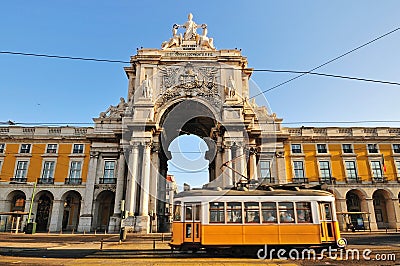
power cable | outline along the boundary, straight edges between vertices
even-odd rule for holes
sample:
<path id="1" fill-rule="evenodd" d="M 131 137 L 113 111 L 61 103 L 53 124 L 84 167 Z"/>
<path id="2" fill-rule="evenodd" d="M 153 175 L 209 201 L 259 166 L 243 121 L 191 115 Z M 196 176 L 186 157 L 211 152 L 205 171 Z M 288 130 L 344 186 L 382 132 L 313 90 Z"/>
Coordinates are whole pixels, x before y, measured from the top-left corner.
<path id="1" fill-rule="evenodd" d="M 360 49 L 374 42 L 391 34 L 399 30 L 400 30 L 400 27 L 397 28 L 378 37 L 353 49 L 334 58 L 318 66 L 313 68 L 310 70 L 290 79 L 283 82 L 257 94 L 251 97 L 252 98 L 256 97 L 260 95 L 273 90 L 281 86 L 299 78 L 310 73 L 311 72 L 329 64 L 343 57 Z"/>

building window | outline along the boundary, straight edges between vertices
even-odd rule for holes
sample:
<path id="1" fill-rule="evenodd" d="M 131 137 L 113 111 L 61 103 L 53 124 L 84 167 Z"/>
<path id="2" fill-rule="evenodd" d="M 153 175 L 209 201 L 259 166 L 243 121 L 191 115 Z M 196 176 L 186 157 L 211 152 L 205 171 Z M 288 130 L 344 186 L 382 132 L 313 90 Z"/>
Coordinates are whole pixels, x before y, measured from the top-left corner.
<path id="1" fill-rule="evenodd" d="M 400 178 L 400 161 L 396 161 L 397 175 L 398 178 Z M 1 171 L 1 167 L 0 169 Z"/>
<path id="2" fill-rule="evenodd" d="M 27 174 L 28 165 L 28 161 L 18 161 L 17 163 L 17 167 L 16 171 L 15 178 L 19 179 L 23 179 L 26 178 Z"/>
<path id="3" fill-rule="evenodd" d="M 53 161 L 45 161 L 43 166 L 42 179 L 53 179 L 54 175 L 54 170 L 55 162 Z"/>
<path id="4" fill-rule="evenodd" d="M 1 173 L 3 163 L 3 161 L 0 161 L 0 175 Z"/>
<path id="5" fill-rule="evenodd" d="M 81 170 L 82 162 L 80 161 L 72 161 L 71 164 L 70 170 L 69 179 L 80 179 L 81 175 Z"/>
<path id="6" fill-rule="evenodd" d="M 115 161 L 105 161 L 104 170 L 104 178 L 106 179 L 110 179 L 114 178 Z"/>
<path id="7" fill-rule="evenodd" d="M 302 153 L 301 144 L 292 144 L 291 147 L 292 153 Z"/>
<path id="8" fill-rule="evenodd" d="M 327 145 L 325 144 L 317 144 L 317 153 L 327 153 Z"/>
<path id="9" fill-rule="evenodd" d="M 260 222 L 259 207 L 259 203 L 257 202 L 246 202 L 244 203 L 245 211 L 245 219 L 246 223 L 258 223 Z"/>
<path id="10" fill-rule="evenodd" d="M 269 161 L 260 161 L 260 177 L 261 179 L 265 179 L 271 182 L 271 170 L 270 165 L 271 167 L 271 162 Z"/>
<path id="11" fill-rule="evenodd" d="M 20 153 L 30 153 L 31 148 L 31 144 L 21 144 L 20 151 Z"/>
<path id="12" fill-rule="evenodd" d="M 381 166 L 381 162 L 379 161 L 371 161 L 371 170 L 373 179 L 381 180 L 383 178 Z"/>
<path id="13" fill-rule="evenodd" d="M 73 153 L 76 154 L 82 154 L 84 150 L 84 145 L 82 144 L 74 144 L 73 149 Z"/>
<path id="14" fill-rule="evenodd" d="M 2 143 L 0 145 L 0 153 L 4 153 L 5 149 L 5 145 L 6 144 Z"/>
<path id="15" fill-rule="evenodd" d="M 393 144 L 393 152 L 396 153 L 400 153 L 400 144 Z"/>
<path id="16" fill-rule="evenodd" d="M 329 180 L 331 177 L 331 173 L 330 168 L 329 161 L 319 161 L 320 173 L 322 181 L 323 180 Z"/>
<path id="17" fill-rule="evenodd" d="M 100 183 L 106 184 L 115 183 L 115 181 L 116 181 L 114 177 L 115 167 L 115 161 L 105 161 L 104 165 L 104 169 L 103 178 L 104 179 L 100 180 Z"/>
<path id="18" fill-rule="evenodd" d="M 225 221 L 224 207 L 224 203 L 222 202 L 212 202 L 209 204 L 210 208 L 210 215 L 209 219 L 210 223 L 224 223 Z"/>
<path id="19" fill-rule="evenodd" d="M 343 153 L 353 153 L 353 151 L 352 144 L 342 144 Z"/>
<path id="20" fill-rule="evenodd" d="M 368 153 L 378 153 L 378 148 L 377 144 L 367 144 Z"/>
<path id="21" fill-rule="evenodd" d="M 227 219 L 228 223 L 242 223 L 242 206 L 240 202 L 230 202 L 228 203 L 227 204 Z"/>
<path id="22" fill-rule="evenodd" d="M 304 172 L 303 161 L 295 161 L 293 162 L 294 170 L 294 178 L 297 179 L 304 178 Z"/>
<path id="23" fill-rule="evenodd" d="M 47 146 L 46 153 L 57 153 L 57 144 L 48 144 Z"/>
<path id="24" fill-rule="evenodd" d="M 345 163 L 347 178 L 349 180 L 357 180 L 357 176 L 356 163 L 355 161 L 345 161 Z"/>

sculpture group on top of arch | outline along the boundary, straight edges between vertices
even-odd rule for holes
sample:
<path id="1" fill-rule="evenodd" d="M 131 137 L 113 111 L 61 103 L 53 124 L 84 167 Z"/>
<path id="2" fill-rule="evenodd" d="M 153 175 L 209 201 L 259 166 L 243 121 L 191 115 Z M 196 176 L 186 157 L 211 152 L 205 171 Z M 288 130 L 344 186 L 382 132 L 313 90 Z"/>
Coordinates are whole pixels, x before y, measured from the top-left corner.
<path id="1" fill-rule="evenodd" d="M 192 20 L 194 16 L 190 13 L 188 16 L 188 20 L 182 25 L 174 24 L 172 30 L 172 36 L 169 41 L 166 41 L 161 44 L 163 50 L 182 47 L 181 46 L 184 44 L 190 45 L 194 42 L 196 46 L 202 49 L 215 50 L 213 42 L 213 38 L 207 37 L 207 25 L 205 24 L 198 25 Z M 178 33 L 178 28 L 184 28 L 185 30 L 184 35 Z M 200 28 L 203 30 L 201 34 L 198 34 L 196 30 Z"/>

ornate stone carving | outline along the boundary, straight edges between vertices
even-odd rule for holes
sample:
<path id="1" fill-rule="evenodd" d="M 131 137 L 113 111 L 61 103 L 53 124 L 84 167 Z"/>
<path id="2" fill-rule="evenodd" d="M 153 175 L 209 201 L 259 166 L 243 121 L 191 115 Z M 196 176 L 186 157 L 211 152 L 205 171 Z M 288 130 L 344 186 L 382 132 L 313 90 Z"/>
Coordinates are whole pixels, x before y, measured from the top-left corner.
<path id="1" fill-rule="evenodd" d="M 101 112 L 99 117 L 102 118 L 108 118 L 106 117 L 113 118 L 121 118 L 124 114 L 125 110 L 128 105 L 123 97 L 120 98 L 120 103 L 116 106 L 114 106 L 110 105 L 110 106 L 105 112 Z"/>
<path id="2" fill-rule="evenodd" d="M 100 190 L 99 193 L 103 191 L 106 191 L 107 190 L 115 193 L 116 191 L 116 184 L 96 184 L 95 183 L 94 188 Z"/>
<path id="3" fill-rule="evenodd" d="M 171 67 L 167 67 L 161 70 L 162 78 L 161 90 L 162 94 L 157 102 L 159 106 L 174 98 L 185 97 L 201 97 L 212 102 L 218 106 L 221 105 L 221 98 L 216 81 L 217 68 L 213 66 L 195 66 L 189 63 L 184 66 L 178 67 L 175 66 Z"/>

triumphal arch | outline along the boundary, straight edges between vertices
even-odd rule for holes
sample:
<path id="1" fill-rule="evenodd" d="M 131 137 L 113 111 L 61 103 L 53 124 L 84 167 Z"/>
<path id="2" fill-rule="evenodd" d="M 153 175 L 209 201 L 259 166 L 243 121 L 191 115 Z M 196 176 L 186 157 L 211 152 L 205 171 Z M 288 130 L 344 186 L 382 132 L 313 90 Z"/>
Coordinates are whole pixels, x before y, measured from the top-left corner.
<path id="1" fill-rule="evenodd" d="M 166 230 L 169 218 L 169 211 L 166 205 L 166 190 L 167 162 L 172 158 L 168 147 L 174 139 L 183 134 L 194 134 L 206 141 L 208 148 L 204 158 L 209 161 L 209 187 L 232 187 L 242 180 L 257 180 L 260 173 L 259 163 L 262 158 L 272 160 L 276 163 L 274 176 L 278 178 L 275 183 L 286 182 L 285 165 L 283 155 L 283 143 L 280 139 L 280 120 L 263 106 L 258 106 L 255 101 L 250 99 L 249 81 L 253 68 L 249 68 L 247 60 L 238 49 L 216 49 L 214 39 L 208 36 L 207 24 L 197 24 L 190 13 L 187 20 L 183 25 L 173 24 L 171 38 L 162 43 L 161 49 L 138 49 L 137 54 L 131 57 L 129 66 L 124 68 L 129 81 L 127 99 L 121 98 L 119 105 L 111 106 L 96 119 L 94 133 L 88 137 L 92 140 L 90 168 L 86 189 L 86 196 L 81 213 L 80 230 L 88 230 L 95 225 L 96 206 L 101 209 L 100 205 L 96 203 L 97 197 L 106 191 L 114 192 L 114 206 L 109 219 L 109 231 L 116 230 L 121 224 L 136 232 L 146 233 Z M 98 175 L 111 159 L 116 161 L 115 184 L 99 182 Z M 126 216 L 121 223 L 121 209 L 126 210 Z M 121 208 L 122 199 L 125 203 Z"/>

